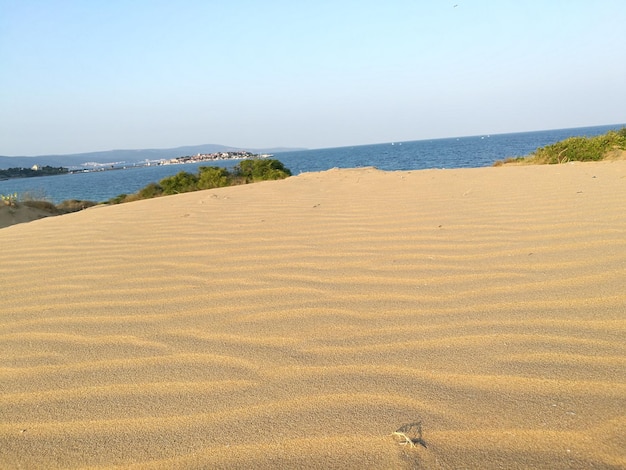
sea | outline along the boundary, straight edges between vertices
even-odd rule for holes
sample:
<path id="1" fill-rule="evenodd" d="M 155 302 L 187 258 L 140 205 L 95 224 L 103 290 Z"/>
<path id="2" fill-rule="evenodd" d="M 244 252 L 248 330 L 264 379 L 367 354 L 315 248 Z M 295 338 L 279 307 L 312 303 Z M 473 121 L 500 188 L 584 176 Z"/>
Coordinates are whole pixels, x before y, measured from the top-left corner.
<path id="1" fill-rule="evenodd" d="M 471 136 L 385 143 L 276 153 L 273 158 L 280 160 L 295 175 L 305 172 L 316 172 L 336 168 L 374 167 L 386 171 L 440 168 L 463 168 L 492 166 L 496 161 L 510 157 L 525 156 L 539 148 L 573 136 L 592 136 L 623 128 L 624 124 L 515 133 Z M 229 168 L 237 164 L 236 160 L 171 165 L 130 167 L 106 171 L 86 172 L 40 177 L 0 180 L 0 194 L 17 194 L 21 197 L 45 199 L 57 204 L 65 200 L 73 199 L 103 202 L 121 194 L 132 194 L 147 185 L 182 171 L 196 173 L 199 166 L 221 166 Z"/>

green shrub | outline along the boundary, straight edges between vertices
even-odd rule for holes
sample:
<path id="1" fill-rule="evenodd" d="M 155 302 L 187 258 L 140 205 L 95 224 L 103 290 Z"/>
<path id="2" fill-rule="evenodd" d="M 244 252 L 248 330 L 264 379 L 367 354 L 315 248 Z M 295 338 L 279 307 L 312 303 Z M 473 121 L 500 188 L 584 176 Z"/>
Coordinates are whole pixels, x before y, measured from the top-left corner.
<path id="1" fill-rule="evenodd" d="M 503 162 L 497 162 L 493 165 L 497 166 L 508 163 L 537 164 L 555 164 L 564 163 L 572 161 L 598 161 L 604 159 L 612 150 L 626 150 L 626 128 L 623 128 L 618 131 L 609 131 L 605 134 L 593 137 L 571 137 L 547 146 L 539 148 L 529 156 L 512 159 L 508 159 Z"/>
<path id="2" fill-rule="evenodd" d="M 163 190 L 163 195 L 171 195 L 198 190 L 198 177 L 190 173 L 182 171 L 175 175 L 162 179 L 159 183 Z"/>
<path id="3" fill-rule="evenodd" d="M 110 204 L 119 204 L 125 202 L 128 195 L 126 194 L 121 194 L 119 195 L 109 199 L 108 202 Z"/>
<path id="4" fill-rule="evenodd" d="M 12 194 L 4 195 L 0 194 L 0 200 L 2 204 L 10 207 L 14 207 L 17 203 L 18 197 L 17 193 Z"/>
<path id="5" fill-rule="evenodd" d="M 124 203 L 137 201 L 141 199 L 138 194 L 139 193 L 134 193 L 126 196 L 123 202 L 125 202 Z"/>
<path id="6" fill-rule="evenodd" d="M 211 167 L 203 167 L 199 167 L 199 176 L 197 185 L 198 189 L 209 189 L 230 186 L 230 174 L 227 169 L 213 166 Z"/>
<path id="7" fill-rule="evenodd" d="M 626 149 L 626 133 L 623 128 L 619 131 L 610 131 L 605 134 L 593 137 L 572 137 L 548 146 L 537 149 L 529 158 L 535 163 L 544 163 L 551 164 L 562 163 L 570 161 L 595 161 L 602 160 L 609 151 L 616 149 Z"/>
<path id="8" fill-rule="evenodd" d="M 291 175 L 291 171 L 283 166 L 281 161 L 270 159 L 254 159 L 250 160 L 244 160 L 234 167 L 231 173 L 225 168 L 213 166 L 209 167 L 199 166 L 197 175 L 182 171 L 175 175 L 163 179 L 158 183 L 151 183 L 134 194 L 122 194 L 108 200 L 108 204 L 116 204 L 166 195 L 170 195 L 203 189 L 209 189 L 266 180 L 283 179 Z"/>
<path id="9" fill-rule="evenodd" d="M 284 167 L 283 163 L 278 160 L 272 159 L 256 159 L 252 160 L 244 160 L 234 167 L 234 174 L 243 178 L 247 182 L 283 179 L 291 175 L 291 171 Z"/>
<path id="10" fill-rule="evenodd" d="M 149 183 L 149 184 L 140 190 L 139 190 L 137 194 L 139 199 L 147 199 L 157 197 L 162 195 L 164 190 L 163 190 L 162 186 L 157 183 Z"/>

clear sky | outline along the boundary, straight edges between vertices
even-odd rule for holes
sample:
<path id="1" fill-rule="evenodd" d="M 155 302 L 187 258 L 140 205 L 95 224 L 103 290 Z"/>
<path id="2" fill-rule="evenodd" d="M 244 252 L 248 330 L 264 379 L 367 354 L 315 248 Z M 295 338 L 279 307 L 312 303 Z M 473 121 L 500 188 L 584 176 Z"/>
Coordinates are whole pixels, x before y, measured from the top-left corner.
<path id="1" fill-rule="evenodd" d="M 284 146 L 315 148 L 444 137 L 626 123 L 626 0 L 312 0 L 0 0 L 0 155 L 39 155 L 136 148 L 163 148 L 210 143 L 252 148 Z"/>

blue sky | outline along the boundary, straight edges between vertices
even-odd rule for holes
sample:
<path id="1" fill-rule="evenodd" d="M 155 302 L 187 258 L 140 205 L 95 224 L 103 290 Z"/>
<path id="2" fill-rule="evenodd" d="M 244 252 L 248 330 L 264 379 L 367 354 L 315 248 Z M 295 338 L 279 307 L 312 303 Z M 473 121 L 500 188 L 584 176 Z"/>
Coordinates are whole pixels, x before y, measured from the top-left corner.
<path id="1" fill-rule="evenodd" d="M 387 0 L 320 0 L 308 2 L 289 0 L 73 0 L 0 0 L 0 155 L 33 155 L 133 148 L 161 148 L 211 143 L 253 148 L 283 146 L 317 148 L 396 141 L 609 124 L 626 122 L 626 2 L 622 0 Z"/>

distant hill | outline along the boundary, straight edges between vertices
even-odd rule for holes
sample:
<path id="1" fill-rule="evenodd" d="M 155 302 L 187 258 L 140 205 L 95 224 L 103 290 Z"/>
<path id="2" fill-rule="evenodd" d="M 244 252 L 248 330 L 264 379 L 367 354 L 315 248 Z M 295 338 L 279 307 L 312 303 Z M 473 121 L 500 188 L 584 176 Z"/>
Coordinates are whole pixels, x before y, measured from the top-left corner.
<path id="1" fill-rule="evenodd" d="M 276 153 L 290 151 L 305 150 L 300 148 L 284 148 L 254 149 L 226 146 L 215 144 L 206 144 L 165 149 L 138 149 L 116 150 L 60 155 L 22 156 L 0 156 L 0 169 L 18 167 L 29 168 L 36 164 L 42 166 L 46 165 L 58 167 L 84 167 L 87 163 L 112 164 L 133 164 L 150 160 L 160 160 L 201 153 L 211 153 L 225 151 L 246 150 L 256 153 Z"/>

